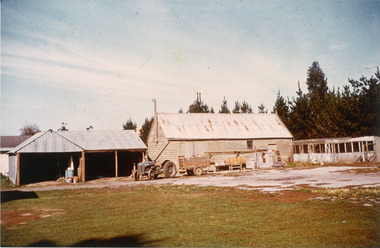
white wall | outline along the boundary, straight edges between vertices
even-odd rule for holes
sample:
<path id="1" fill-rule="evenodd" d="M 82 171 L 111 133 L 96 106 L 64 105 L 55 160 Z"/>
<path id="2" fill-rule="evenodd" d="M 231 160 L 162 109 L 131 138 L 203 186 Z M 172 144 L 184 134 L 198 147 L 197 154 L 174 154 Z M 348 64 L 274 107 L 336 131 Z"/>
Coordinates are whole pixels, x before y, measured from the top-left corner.
<path id="1" fill-rule="evenodd" d="M 8 154 L 0 154 L 0 164 L 1 170 L 0 172 L 5 176 L 9 176 L 9 161 Z"/>

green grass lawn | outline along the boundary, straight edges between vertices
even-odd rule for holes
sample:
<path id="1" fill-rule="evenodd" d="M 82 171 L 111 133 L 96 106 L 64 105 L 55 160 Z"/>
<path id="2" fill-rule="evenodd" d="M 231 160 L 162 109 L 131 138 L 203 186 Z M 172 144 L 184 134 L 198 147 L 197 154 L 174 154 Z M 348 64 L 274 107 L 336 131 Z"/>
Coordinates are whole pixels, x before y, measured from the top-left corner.
<path id="1" fill-rule="evenodd" d="M 36 192 L 36 198 L 13 200 L 1 203 L 2 212 L 1 246 L 155 246 L 176 247 L 180 246 L 193 247 L 244 247 L 248 246 L 263 247 L 376 247 L 380 246 L 379 235 L 380 210 L 378 205 L 365 206 L 361 203 L 353 203 L 348 199 L 323 200 L 311 199 L 323 193 L 305 190 L 291 191 L 280 194 L 265 194 L 255 191 L 207 187 L 183 186 L 166 186 L 132 187 L 113 189 L 64 190 L 58 191 Z"/>

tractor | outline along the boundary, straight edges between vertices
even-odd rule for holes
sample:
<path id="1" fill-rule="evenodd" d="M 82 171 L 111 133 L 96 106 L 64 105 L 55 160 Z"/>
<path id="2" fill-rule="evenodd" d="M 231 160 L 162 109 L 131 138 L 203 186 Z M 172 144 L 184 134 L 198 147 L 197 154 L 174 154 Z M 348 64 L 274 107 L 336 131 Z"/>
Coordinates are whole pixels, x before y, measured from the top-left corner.
<path id="1" fill-rule="evenodd" d="M 148 179 L 152 180 L 157 178 L 159 174 L 163 173 L 165 177 L 171 178 L 175 177 L 175 176 L 177 172 L 176 166 L 172 161 L 166 160 L 162 163 L 160 163 L 155 161 L 151 161 L 141 162 L 137 164 L 137 169 L 135 169 L 132 173 L 133 177 L 135 181 L 141 180 L 143 176 L 147 176 Z"/>

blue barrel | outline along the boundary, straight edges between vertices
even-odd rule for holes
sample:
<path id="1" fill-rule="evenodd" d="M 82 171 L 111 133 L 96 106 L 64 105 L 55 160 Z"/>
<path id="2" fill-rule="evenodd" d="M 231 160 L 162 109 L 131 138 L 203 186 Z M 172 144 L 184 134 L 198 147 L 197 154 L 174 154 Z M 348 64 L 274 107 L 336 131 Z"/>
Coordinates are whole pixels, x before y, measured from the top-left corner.
<path id="1" fill-rule="evenodd" d="M 65 174 L 66 182 L 71 183 L 73 182 L 74 172 L 74 170 L 68 169 L 65 171 Z"/>

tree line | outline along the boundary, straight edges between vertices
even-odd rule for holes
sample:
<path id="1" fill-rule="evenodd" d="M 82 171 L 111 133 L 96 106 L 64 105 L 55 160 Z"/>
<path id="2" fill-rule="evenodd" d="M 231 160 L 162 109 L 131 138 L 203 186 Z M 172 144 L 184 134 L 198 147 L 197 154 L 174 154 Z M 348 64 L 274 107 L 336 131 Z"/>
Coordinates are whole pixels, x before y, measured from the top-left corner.
<path id="1" fill-rule="evenodd" d="M 379 67 L 375 74 L 369 78 L 363 76 L 358 80 L 348 79 L 349 84 L 344 85 L 342 89 L 329 88 L 326 76 L 317 62 L 313 62 L 311 66 L 308 70 L 306 83 L 307 87 L 307 92 L 303 92 L 298 83 L 298 90 L 295 97 L 286 100 L 278 93 L 276 101 L 274 106 L 274 110 L 292 133 L 295 139 L 335 138 L 342 137 L 351 137 L 380 135 L 380 78 Z"/>
<path id="2" fill-rule="evenodd" d="M 344 85 L 342 89 L 329 88 L 327 78 L 316 60 L 314 61 L 307 71 L 307 78 L 306 80 L 307 92 L 303 92 L 298 81 L 298 89 L 295 97 L 285 99 L 279 91 L 273 108 L 272 113 L 277 113 L 293 135 L 295 139 L 304 139 L 327 138 L 349 137 L 380 135 L 380 73 L 378 67 L 376 73 L 369 78 L 363 76 L 358 80 L 348 79 L 349 84 Z M 245 99 L 241 102 L 237 101 L 234 102 L 234 107 L 231 111 L 227 105 L 227 99 L 224 97 L 220 106 L 219 113 L 254 113 L 251 106 Z M 197 98 L 188 108 L 186 113 L 215 113 L 214 108 L 207 105 L 201 98 L 201 94 L 197 92 Z M 153 124 L 154 116 L 146 118 L 140 129 L 139 136 L 146 143 L 151 125 Z M 20 130 L 22 135 L 33 134 L 40 131 L 36 124 L 27 124 Z M 123 125 L 123 130 L 136 130 L 138 126 L 130 117 Z M 257 108 L 260 114 L 268 113 L 268 109 L 261 103 Z M 67 131 L 66 127 L 66 123 L 62 123 L 62 127 L 58 131 Z M 185 113 L 181 107 L 177 113 Z"/>

